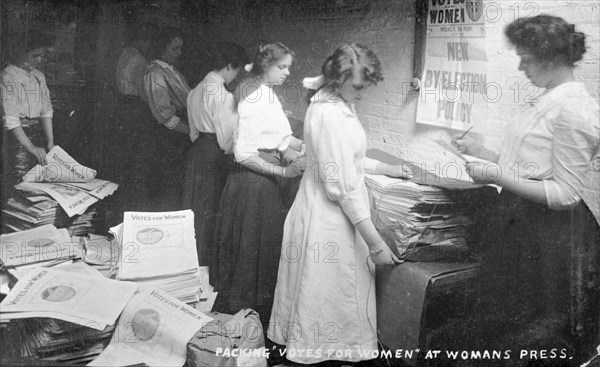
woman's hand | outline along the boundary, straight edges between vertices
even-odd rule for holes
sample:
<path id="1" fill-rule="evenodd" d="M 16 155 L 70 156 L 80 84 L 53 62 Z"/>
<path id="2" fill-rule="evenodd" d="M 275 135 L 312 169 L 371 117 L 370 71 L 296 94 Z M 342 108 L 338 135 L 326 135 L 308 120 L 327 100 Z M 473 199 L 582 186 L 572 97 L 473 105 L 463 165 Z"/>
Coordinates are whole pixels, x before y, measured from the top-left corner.
<path id="1" fill-rule="evenodd" d="M 37 159 L 37 160 L 40 165 L 47 165 L 46 154 L 47 154 L 45 149 L 41 147 L 32 146 L 32 147 L 27 150 Z"/>
<path id="2" fill-rule="evenodd" d="M 500 178 L 502 174 L 501 168 L 498 164 L 489 162 L 466 162 L 465 167 L 467 172 L 472 178 L 474 182 L 481 184 L 485 184 L 496 183 Z"/>
<path id="3" fill-rule="evenodd" d="M 377 250 L 371 252 L 369 256 L 375 265 L 385 265 L 392 266 L 401 262 L 397 257 L 386 244 L 383 244 L 381 248 Z M 381 252 L 378 251 L 381 250 Z"/>
<path id="4" fill-rule="evenodd" d="M 403 165 L 391 165 L 390 164 L 385 173 L 389 176 L 399 178 L 412 179 L 414 173 L 410 165 L 406 164 L 401 164 Z"/>
<path id="5" fill-rule="evenodd" d="M 284 167 L 284 177 L 289 179 L 297 177 L 302 175 L 306 167 L 306 164 L 305 159 L 299 158 L 291 162 L 288 166 Z"/>
<path id="6" fill-rule="evenodd" d="M 482 149 L 482 145 L 477 142 L 472 135 L 468 134 L 461 138 L 460 136 L 456 136 L 451 139 L 451 144 L 459 151 L 464 154 L 468 154 L 473 156 L 477 156 Z"/>

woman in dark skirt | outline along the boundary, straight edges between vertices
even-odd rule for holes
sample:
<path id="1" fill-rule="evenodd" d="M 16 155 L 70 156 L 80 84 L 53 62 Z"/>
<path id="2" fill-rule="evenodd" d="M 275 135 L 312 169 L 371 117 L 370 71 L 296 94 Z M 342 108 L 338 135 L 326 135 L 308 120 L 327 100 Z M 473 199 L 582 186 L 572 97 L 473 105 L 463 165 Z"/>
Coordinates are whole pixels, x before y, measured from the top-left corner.
<path id="1" fill-rule="evenodd" d="M 144 94 L 154 118 L 158 124 L 152 124 L 145 133 L 152 148 L 150 159 L 144 164 L 150 187 L 148 193 L 155 201 L 153 210 L 162 211 L 172 211 L 181 209 L 183 169 L 186 154 L 190 144 L 188 137 L 190 130 L 187 117 L 187 98 L 191 89 L 183 75 L 173 66 L 182 54 L 183 42 L 180 31 L 174 28 L 168 27 L 161 30 L 153 42 L 153 47 L 157 58 L 150 63 L 143 78 L 144 88 Z"/>
<path id="2" fill-rule="evenodd" d="M 233 159 L 233 136 L 237 120 L 234 97 L 226 88 L 236 77 L 243 66 L 249 62 L 249 57 L 242 47 L 234 43 L 222 43 L 215 61 L 216 67 L 189 93 L 187 101 L 188 116 L 193 144 L 188 154 L 185 169 L 183 197 L 183 209 L 191 209 L 194 213 L 196 242 L 200 266 L 210 265 L 210 259 L 214 251 L 214 232 L 219 205 L 228 170 L 231 166 Z"/>
<path id="3" fill-rule="evenodd" d="M 283 180 L 299 176 L 302 172 L 304 143 L 293 137 L 289 122 L 272 87 L 283 83 L 289 74 L 293 56 L 292 51 L 279 42 L 272 42 L 260 46 L 251 66 L 251 76 L 241 83 L 238 89 L 238 125 L 234 140 L 235 168 L 228 178 L 223 192 L 216 232 L 216 253 L 211 267 L 210 278 L 219 294 L 215 308 L 219 311 L 233 313 L 242 308 L 252 308 L 259 312 L 262 323 L 267 324 L 272 303 L 278 268 L 283 232 L 283 225 L 288 209 L 284 202 L 281 190 Z M 287 151 L 286 156 L 291 152 L 298 156 L 294 164 L 283 167 L 282 154 Z"/>
<path id="4" fill-rule="evenodd" d="M 561 18 L 547 15 L 541 15 L 529 18 L 521 18 L 508 25 L 505 32 L 521 60 L 519 67 L 533 84 L 546 90 L 534 103 L 526 105 L 508 127 L 500 151 L 496 153 L 482 146 L 469 136 L 453 141 L 461 151 L 493 162 L 486 165 L 474 162 L 467 165 L 468 172 L 477 182 L 498 184 L 503 190 L 493 214 L 496 219 L 483 241 L 488 246 L 483 270 L 482 294 L 488 301 L 487 315 L 495 315 L 497 328 L 505 328 L 516 347 L 534 349 L 566 348 L 579 359 L 589 356 L 598 342 L 600 300 L 598 242 L 598 226 L 588 208 L 598 217 L 598 195 L 591 201 L 586 198 L 587 178 L 596 170 L 593 158 L 597 154 L 600 141 L 598 105 L 582 84 L 575 81 L 573 67 L 585 54 L 585 35 Z M 517 334 L 511 326 L 523 332 Z M 481 331 L 489 336 L 489 329 Z M 480 347 L 494 347 L 489 344 Z"/>

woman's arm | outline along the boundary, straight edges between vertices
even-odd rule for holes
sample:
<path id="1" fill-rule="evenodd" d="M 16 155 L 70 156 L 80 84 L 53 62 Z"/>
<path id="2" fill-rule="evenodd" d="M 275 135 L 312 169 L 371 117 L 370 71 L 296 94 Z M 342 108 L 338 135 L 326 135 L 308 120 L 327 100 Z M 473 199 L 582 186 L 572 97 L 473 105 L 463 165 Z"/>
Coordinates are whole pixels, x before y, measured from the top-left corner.
<path id="1" fill-rule="evenodd" d="M 46 157 L 46 152 L 44 148 L 35 146 L 26 134 L 21 126 L 9 130 L 12 132 L 19 143 L 21 145 L 30 153 L 35 156 L 39 164 L 45 165 L 47 164 Z"/>
<path id="2" fill-rule="evenodd" d="M 453 137 L 451 140 L 452 145 L 458 149 L 462 153 L 477 157 L 487 161 L 497 163 L 498 161 L 498 154 L 495 152 L 485 147 L 470 135 L 468 134 L 461 138 L 457 137 Z"/>
<path id="3" fill-rule="evenodd" d="M 267 161 L 257 155 L 245 159 L 239 163 L 244 166 L 254 171 L 267 175 L 274 175 L 287 178 L 292 178 L 302 175 L 302 170 L 298 167 L 293 166 L 293 165 L 285 167 L 275 165 Z"/>
<path id="4" fill-rule="evenodd" d="M 401 262 L 381 238 L 372 222 L 370 218 L 368 218 L 354 225 L 361 236 L 365 241 L 369 249 L 371 260 L 378 265 L 392 265 Z"/>
<path id="5" fill-rule="evenodd" d="M 52 118 L 46 117 L 42 117 L 41 120 L 42 127 L 44 131 L 46 139 L 47 149 L 50 150 L 54 147 L 53 127 Z"/>
<path id="6" fill-rule="evenodd" d="M 385 175 L 392 177 L 402 178 L 406 178 L 408 179 L 412 178 L 413 173 L 410 165 L 391 165 L 372 158 L 366 158 L 365 167 L 365 171 L 370 174 Z"/>

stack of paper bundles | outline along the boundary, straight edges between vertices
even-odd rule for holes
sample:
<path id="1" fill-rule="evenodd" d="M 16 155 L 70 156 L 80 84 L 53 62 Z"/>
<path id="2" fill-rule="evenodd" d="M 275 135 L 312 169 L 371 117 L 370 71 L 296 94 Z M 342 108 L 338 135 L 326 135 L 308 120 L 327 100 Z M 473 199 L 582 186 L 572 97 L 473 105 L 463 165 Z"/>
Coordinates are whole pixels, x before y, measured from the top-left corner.
<path id="1" fill-rule="evenodd" d="M 187 343 L 193 335 L 213 319 L 189 306 L 159 289 L 151 287 L 140 287 L 140 291 L 130 300 L 120 317 L 113 337 L 110 344 L 106 348 L 89 366 L 121 366 L 138 364 L 142 363 L 149 366 L 183 366 L 186 361 L 186 355 Z"/>
<path id="2" fill-rule="evenodd" d="M 66 229 L 58 229 L 52 225 L 46 225 L 25 231 L 1 235 L 0 238 L 0 265 L 18 279 L 31 270 L 38 267 L 47 267 L 51 266 L 74 259 L 81 258 L 81 249 L 78 242 L 73 242 Z"/>
<path id="3" fill-rule="evenodd" d="M 30 191 L 17 189 L 14 194 L 7 202 L 2 210 L 2 225 L 8 231 L 21 231 L 52 223 L 56 228 L 66 228 L 71 235 L 85 235 L 94 231 L 92 222 L 96 213 L 96 209 L 94 206 L 87 208 L 83 214 L 69 217 L 56 201 L 45 193 L 37 190 Z"/>
<path id="4" fill-rule="evenodd" d="M 0 320 L 4 321 L 17 319 L 32 318 L 54 318 L 103 331 L 108 326 L 114 324 L 122 310 L 138 288 L 137 284 L 129 282 L 121 282 L 104 278 L 101 274 L 96 275 L 78 274 L 74 276 L 72 272 L 48 268 L 36 268 L 21 277 L 0 305 Z"/>
<path id="5" fill-rule="evenodd" d="M 196 246 L 194 223 L 194 213 L 190 210 L 170 212 L 125 212 L 122 229 L 118 227 L 112 230 L 123 233 L 115 235 L 122 240 L 121 253 L 117 278 L 123 280 L 129 280 L 137 283 L 160 288 L 182 301 L 188 303 L 198 302 L 201 282 Z"/>
<path id="6" fill-rule="evenodd" d="M 466 240 L 466 227 L 471 222 L 445 190 L 438 188 L 380 175 L 366 175 L 366 181 L 370 194 L 372 219 L 377 229 L 388 244 L 406 259 L 411 259 L 412 252 L 423 251 L 424 246 L 436 245 L 426 250 L 440 249 L 439 245 L 445 245 L 444 249 L 453 248 L 453 256 L 464 257 L 468 256 L 469 250 Z M 440 260 L 438 254 L 429 254 L 429 261 L 435 261 Z M 426 261 L 421 256 L 420 261 Z"/>
<path id="7" fill-rule="evenodd" d="M 12 320 L 10 324 L 3 324 L 5 331 L 14 334 L 12 338 L 8 338 L 6 347 L 12 352 L 10 357 L 33 358 L 49 361 L 77 364 L 86 364 L 99 355 L 108 343 L 114 330 L 114 325 L 108 325 L 101 330 L 102 323 L 96 322 L 73 323 L 50 317 L 32 317 L 13 319 L 9 313 L 8 320 Z M 104 279 L 101 273 L 82 262 L 63 263 L 51 268 L 62 272 L 69 272 L 73 278 L 73 273 L 78 273 L 77 278 L 83 273 L 83 278 L 90 277 Z M 72 292 L 54 290 L 52 295 L 48 292 L 38 293 L 42 298 L 36 302 L 35 298 L 28 303 L 34 307 L 41 303 L 60 302 L 60 297 L 65 298 L 63 302 L 68 303 L 71 299 L 67 299 Z M 22 288 L 20 284 L 13 292 L 19 292 Z M 0 314 L 2 321 L 6 321 L 4 314 Z M 48 282 L 48 286 L 53 287 L 52 282 Z M 52 317 L 61 317 L 58 314 Z M 84 303 L 80 300 L 75 302 Z M 30 290 L 25 286 L 26 291 Z"/>

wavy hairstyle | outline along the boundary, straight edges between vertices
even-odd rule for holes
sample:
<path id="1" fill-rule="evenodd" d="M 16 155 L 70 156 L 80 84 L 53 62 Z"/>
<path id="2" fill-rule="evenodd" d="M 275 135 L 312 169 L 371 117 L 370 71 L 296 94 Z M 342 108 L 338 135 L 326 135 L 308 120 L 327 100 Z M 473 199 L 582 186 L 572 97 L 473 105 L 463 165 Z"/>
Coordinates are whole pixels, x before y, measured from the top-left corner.
<path id="1" fill-rule="evenodd" d="M 585 40 L 585 34 L 575 30 L 575 25 L 566 22 L 563 18 L 542 14 L 534 17 L 520 18 L 509 24 L 505 29 L 505 34 L 511 43 L 515 46 L 527 49 L 538 61 L 548 65 L 552 64 L 573 67 L 575 63 L 581 60 L 586 51 Z"/>
<path id="2" fill-rule="evenodd" d="M 236 89 L 235 95 L 236 107 L 239 103 L 239 102 L 258 89 L 261 83 L 260 79 L 267 71 L 270 67 L 274 65 L 280 60 L 287 55 L 295 56 L 294 52 L 286 46 L 279 42 L 269 42 L 260 45 L 255 55 L 252 60 L 252 68 L 249 73 L 249 75 L 240 82 Z"/>

